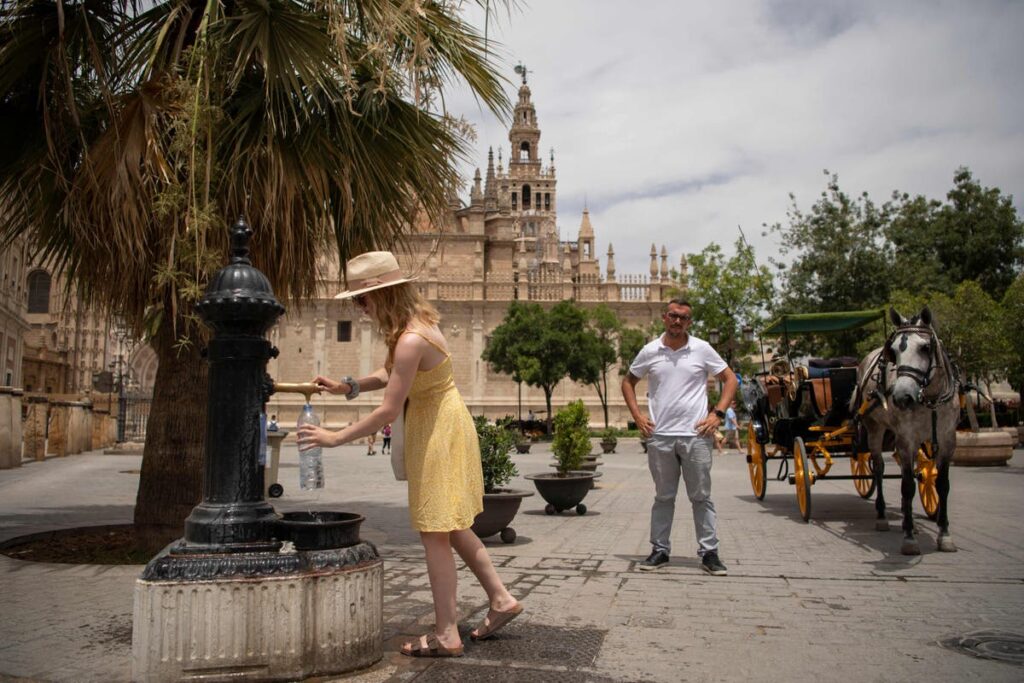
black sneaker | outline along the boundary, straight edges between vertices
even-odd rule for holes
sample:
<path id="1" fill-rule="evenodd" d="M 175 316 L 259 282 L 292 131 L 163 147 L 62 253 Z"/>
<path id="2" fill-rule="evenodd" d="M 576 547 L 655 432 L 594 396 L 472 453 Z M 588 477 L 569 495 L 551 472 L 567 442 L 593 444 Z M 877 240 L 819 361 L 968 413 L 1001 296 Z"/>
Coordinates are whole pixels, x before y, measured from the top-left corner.
<path id="1" fill-rule="evenodd" d="M 712 551 L 704 554 L 702 561 L 702 570 L 714 576 L 723 576 L 727 575 L 727 568 L 719 559 L 717 552 Z"/>
<path id="2" fill-rule="evenodd" d="M 654 570 L 669 563 L 669 554 L 663 550 L 655 550 L 644 560 L 637 565 L 640 570 L 645 571 Z"/>

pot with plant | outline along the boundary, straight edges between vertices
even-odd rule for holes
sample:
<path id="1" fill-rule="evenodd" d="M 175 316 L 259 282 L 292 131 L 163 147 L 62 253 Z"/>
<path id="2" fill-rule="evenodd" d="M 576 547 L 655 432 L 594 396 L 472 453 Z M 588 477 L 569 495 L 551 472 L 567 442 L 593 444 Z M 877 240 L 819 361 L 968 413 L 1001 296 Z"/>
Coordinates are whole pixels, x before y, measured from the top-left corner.
<path id="1" fill-rule="evenodd" d="M 591 488 L 595 473 L 578 470 L 584 458 L 590 452 L 591 446 L 588 426 L 589 414 L 582 401 L 577 400 L 559 411 L 554 418 L 554 438 L 551 446 L 557 460 L 557 472 L 526 475 L 527 479 L 532 480 L 541 496 L 547 502 L 545 513 L 554 514 L 573 507 L 579 516 L 585 514 L 587 509 L 581 502 Z"/>
<path id="2" fill-rule="evenodd" d="M 530 452 L 530 448 L 532 444 L 532 439 L 529 434 L 520 432 L 515 435 L 515 447 L 518 454 L 527 454 Z"/>
<path id="3" fill-rule="evenodd" d="M 490 424 L 482 415 L 474 418 L 480 447 L 484 484 L 484 510 L 476 516 L 471 528 L 478 537 L 483 538 L 498 534 L 504 543 L 513 543 L 516 539 L 516 531 L 509 526 L 517 513 L 523 498 L 534 495 L 532 491 L 504 488 L 518 472 L 509 454 L 517 442 L 517 432 L 506 425 Z"/>
<path id="4" fill-rule="evenodd" d="M 618 431 L 612 427 L 608 427 L 602 434 L 602 438 L 600 442 L 604 454 L 614 453 L 617 445 L 617 437 Z"/>

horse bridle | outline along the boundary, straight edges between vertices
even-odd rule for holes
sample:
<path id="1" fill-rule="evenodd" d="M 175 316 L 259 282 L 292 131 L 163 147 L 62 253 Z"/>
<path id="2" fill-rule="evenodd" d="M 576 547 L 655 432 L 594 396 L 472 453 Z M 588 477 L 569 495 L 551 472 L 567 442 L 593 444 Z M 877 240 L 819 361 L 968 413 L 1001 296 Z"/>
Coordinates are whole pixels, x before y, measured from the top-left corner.
<path id="1" fill-rule="evenodd" d="M 950 400 L 957 391 L 958 381 L 956 370 L 945 351 L 931 326 L 915 325 L 905 325 L 895 329 L 885 343 L 885 349 L 882 355 L 886 363 L 890 362 L 888 357 L 892 350 L 892 345 L 898 335 L 905 334 L 922 334 L 928 337 L 931 348 L 927 370 L 923 370 L 907 365 L 897 365 L 896 370 L 896 377 L 910 377 L 919 387 L 918 400 L 924 406 L 934 410 L 937 406 Z M 936 365 L 940 360 L 946 372 L 947 386 L 939 396 L 933 399 L 923 399 L 923 390 L 930 385 Z M 885 378 L 885 371 L 880 374 Z M 939 355 L 941 348 L 941 360 Z"/>

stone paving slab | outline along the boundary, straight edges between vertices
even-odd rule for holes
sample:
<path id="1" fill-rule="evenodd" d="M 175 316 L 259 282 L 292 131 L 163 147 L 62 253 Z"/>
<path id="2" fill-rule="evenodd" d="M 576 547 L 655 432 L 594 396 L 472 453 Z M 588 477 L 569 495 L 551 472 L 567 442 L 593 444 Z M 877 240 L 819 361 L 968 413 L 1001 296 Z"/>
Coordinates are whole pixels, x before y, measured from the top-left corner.
<path id="1" fill-rule="evenodd" d="M 365 514 L 364 537 L 377 544 L 385 559 L 385 659 L 370 670 L 325 681 L 541 680 L 562 681 L 679 681 L 788 680 L 799 676 L 819 681 L 1024 680 L 1024 667 L 973 657 L 940 647 L 938 641 L 987 628 L 1024 634 L 1024 451 L 1018 450 L 1008 468 L 952 469 L 951 528 L 959 553 L 936 552 L 934 525 L 917 509 L 923 555 L 909 558 L 899 554 L 898 481 L 885 482 L 892 532 L 875 532 L 873 504 L 858 497 L 850 482 L 820 481 L 812 488 L 813 516 L 810 525 L 800 519 L 792 485 L 771 479 L 763 502 L 753 497 L 742 456 L 732 451 L 715 459 L 714 493 L 728 578 L 702 575 L 695 553 L 689 505 L 684 495 L 677 506 L 672 564 L 657 572 L 641 573 L 634 567 L 648 552 L 648 519 L 653 487 L 636 440 L 620 440 L 619 453 L 602 457 L 604 476 L 586 499 L 588 514 L 545 515 L 540 497 L 527 498 L 513 525 L 519 536 L 514 544 L 486 541 L 502 576 L 528 608 L 501 639 L 467 645 L 467 657 L 457 662 L 414 661 L 395 652 L 403 638 L 427 630 L 434 619 L 418 535 L 409 528 L 404 484 L 392 480 L 388 458 L 367 456 L 360 445 L 335 449 L 326 458 L 327 489 L 313 494 L 298 492 L 295 446 L 284 446 L 280 476 L 286 496 L 273 502 L 279 510 L 341 509 Z M 132 590 L 141 567 L 103 567 L 31 563 L 0 557 L 0 681 L 125 681 L 129 680 Z M 0 540 L 56 528 L 130 523 L 138 478 L 139 456 L 103 456 L 99 452 L 49 460 L 0 472 Z M 574 633 L 601 634 L 595 657 L 554 662 L 539 656 L 538 635 L 555 652 Z M 484 615 L 486 600 L 467 570 L 461 568 L 459 606 L 466 632 Z M 521 473 L 547 471 L 551 454 L 542 447 L 539 452 L 515 456 Z M 519 478 L 512 485 L 532 490 L 532 483 Z"/>

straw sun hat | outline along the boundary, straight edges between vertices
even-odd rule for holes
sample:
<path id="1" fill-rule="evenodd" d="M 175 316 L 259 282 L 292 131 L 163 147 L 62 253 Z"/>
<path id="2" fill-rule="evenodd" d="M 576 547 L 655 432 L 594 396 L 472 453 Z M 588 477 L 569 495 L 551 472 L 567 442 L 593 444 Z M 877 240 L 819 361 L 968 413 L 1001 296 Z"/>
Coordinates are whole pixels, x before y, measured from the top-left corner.
<path id="1" fill-rule="evenodd" d="M 371 291 L 399 284 L 416 280 L 416 277 L 405 277 L 402 272 L 394 255 L 388 251 L 376 251 L 361 254 L 347 261 L 345 270 L 349 289 L 336 295 L 334 299 L 349 299 Z"/>

